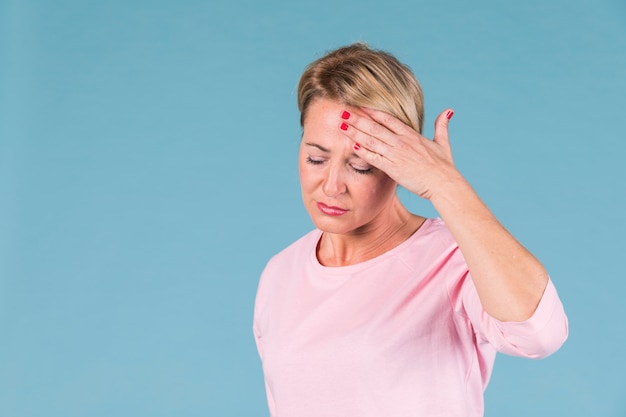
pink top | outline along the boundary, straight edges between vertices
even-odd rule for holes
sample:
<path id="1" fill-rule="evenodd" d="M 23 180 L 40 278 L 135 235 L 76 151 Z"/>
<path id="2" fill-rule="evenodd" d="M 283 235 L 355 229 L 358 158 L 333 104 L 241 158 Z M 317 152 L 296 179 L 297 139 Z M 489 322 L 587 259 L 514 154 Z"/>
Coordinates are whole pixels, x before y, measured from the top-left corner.
<path id="1" fill-rule="evenodd" d="M 483 416 L 483 394 L 493 367 L 496 351 L 523 357 L 540 358 L 555 352 L 567 337 L 567 319 L 553 284 L 549 283 L 537 309 L 530 319 L 522 323 L 501 322 L 487 315 L 482 308 L 462 254 L 441 219 L 428 219 L 413 236 L 395 248 L 376 258 L 347 267 L 324 267 L 316 259 L 316 247 L 322 232 L 315 229 L 271 259 L 262 275 L 257 294 L 254 317 L 254 331 L 263 366 L 270 412 L 272 417 L 322 417 Z"/>

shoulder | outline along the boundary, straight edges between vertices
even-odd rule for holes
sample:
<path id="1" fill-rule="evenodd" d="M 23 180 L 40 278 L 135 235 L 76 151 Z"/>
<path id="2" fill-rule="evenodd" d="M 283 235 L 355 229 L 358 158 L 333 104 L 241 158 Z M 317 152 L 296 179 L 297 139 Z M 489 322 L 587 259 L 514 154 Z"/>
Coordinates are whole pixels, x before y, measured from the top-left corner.
<path id="1" fill-rule="evenodd" d="M 412 253 L 416 248 L 423 254 L 430 258 L 437 257 L 437 254 L 445 254 L 458 249 L 458 246 L 446 225 L 440 218 L 428 218 L 410 239 L 410 244 Z"/>
<path id="2" fill-rule="evenodd" d="M 291 281 L 288 277 L 295 276 L 300 276 L 310 263 L 310 257 L 312 252 L 314 253 L 321 232 L 315 229 L 300 238 L 272 257 L 266 265 L 261 275 L 258 286 L 255 307 L 255 316 L 265 309 L 265 307 L 272 304 L 272 300 L 276 300 L 285 290 L 287 286 L 285 284 Z"/>
<path id="3" fill-rule="evenodd" d="M 399 253 L 399 258 L 405 265 L 419 274 L 433 278 L 437 278 L 437 282 L 445 282 L 447 287 L 452 287 L 464 280 L 468 273 L 467 264 L 455 240 L 443 221 L 439 218 L 432 218 L 427 220 L 409 240 Z"/>
<path id="4" fill-rule="evenodd" d="M 434 242 L 440 242 L 446 244 L 453 242 L 455 242 L 450 232 L 444 222 L 441 218 L 436 217 L 436 218 L 427 218 L 418 231 L 421 232 L 421 236 Z"/>
<path id="5" fill-rule="evenodd" d="M 283 268 L 290 264 L 297 264 L 302 265 L 308 258 L 314 250 L 320 237 L 321 233 L 318 229 L 314 229 L 297 240 L 282 250 L 271 258 L 266 265 L 265 272 L 267 272 L 275 268 Z"/>

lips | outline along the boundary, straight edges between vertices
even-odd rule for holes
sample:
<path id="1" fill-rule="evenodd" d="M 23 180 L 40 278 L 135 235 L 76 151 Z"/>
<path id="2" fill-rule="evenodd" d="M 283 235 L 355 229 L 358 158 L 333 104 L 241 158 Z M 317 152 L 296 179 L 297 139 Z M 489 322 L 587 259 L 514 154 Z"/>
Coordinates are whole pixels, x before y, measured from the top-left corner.
<path id="1" fill-rule="evenodd" d="M 321 202 L 318 202 L 317 205 L 318 209 L 323 213 L 330 216 L 340 216 L 346 213 L 348 210 L 337 207 L 331 206 L 329 206 Z"/>

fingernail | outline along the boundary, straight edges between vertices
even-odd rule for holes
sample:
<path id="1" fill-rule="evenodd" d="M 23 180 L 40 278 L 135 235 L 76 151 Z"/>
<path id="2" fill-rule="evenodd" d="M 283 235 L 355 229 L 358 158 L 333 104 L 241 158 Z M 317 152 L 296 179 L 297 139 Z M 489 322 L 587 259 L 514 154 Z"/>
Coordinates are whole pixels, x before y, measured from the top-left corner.
<path id="1" fill-rule="evenodd" d="M 340 126 L 340 129 L 344 131 L 347 131 L 348 129 L 348 124 L 347 124 L 343 122 L 342 123 Z"/>
<path id="2" fill-rule="evenodd" d="M 454 114 L 454 112 L 452 111 L 448 111 L 446 115 L 447 119 L 451 119 Z"/>
<path id="3" fill-rule="evenodd" d="M 341 113 L 341 118 L 346 120 L 350 118 L 350 113 L 347 111 L 343 111 L 342 115 Z"/>
<path id="4" fill-rule="evenodd" d="M 354 143 L 353 148 L 356 152 L 357 151 L 361 149 L 361 147 L 358 143 Z"/>

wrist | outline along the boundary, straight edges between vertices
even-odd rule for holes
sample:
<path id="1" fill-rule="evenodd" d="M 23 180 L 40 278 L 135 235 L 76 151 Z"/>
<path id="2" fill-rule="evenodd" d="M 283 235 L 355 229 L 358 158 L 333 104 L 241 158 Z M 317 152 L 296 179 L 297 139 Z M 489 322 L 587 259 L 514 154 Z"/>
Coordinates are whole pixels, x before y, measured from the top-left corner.
<path id="1" fill-rule="evenodd" d="M 430 199 L 431 202 L 436 209 L 444 208 L 450 205 L 457 205 L 462 204 L 462 202 L 473 196 L 477 197 L 475 192 L 468 182 L 460 173 L 457 172 L 452 175 L 448 175 L 431 194 Z"/>

